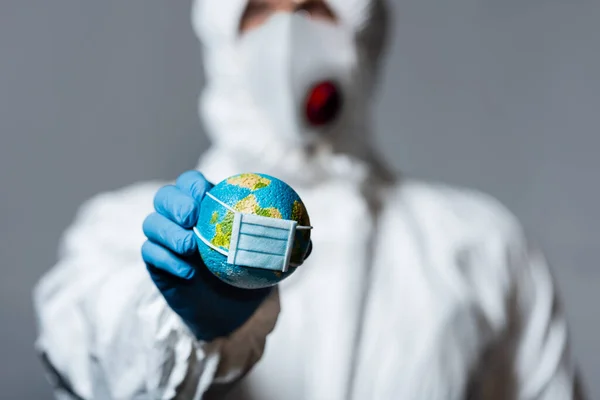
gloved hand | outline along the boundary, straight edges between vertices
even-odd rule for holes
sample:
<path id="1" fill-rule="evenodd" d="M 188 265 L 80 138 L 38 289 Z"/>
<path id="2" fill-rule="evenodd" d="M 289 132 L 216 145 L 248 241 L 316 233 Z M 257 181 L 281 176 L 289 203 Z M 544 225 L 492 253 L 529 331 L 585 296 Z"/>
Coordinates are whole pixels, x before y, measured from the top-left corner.
<path id="1" fill-rule="evenodd" d="M 147 217 L 143 225 L 143 231 L 148 239 L 142 247 L 142 255 L 151 277 L 169 305 L 182 319 L 199 340 L 209 341 L 217 337 L 226 336 L 242 325 L 254 312 L 270 292 L 270 288 L 255 290 L 240 289 L 229 285 L 216 278 L 204 265 L 198 251 L 197 242 L 192 229 L 197 223 L 202 198 L 213 185 L 207 181 L 201 173 L 196 171 L 190 171 L 183 174 L 177 179 L 176 184 L 163 187 L 157 193 L 154 200 L 155 212 Z"/>

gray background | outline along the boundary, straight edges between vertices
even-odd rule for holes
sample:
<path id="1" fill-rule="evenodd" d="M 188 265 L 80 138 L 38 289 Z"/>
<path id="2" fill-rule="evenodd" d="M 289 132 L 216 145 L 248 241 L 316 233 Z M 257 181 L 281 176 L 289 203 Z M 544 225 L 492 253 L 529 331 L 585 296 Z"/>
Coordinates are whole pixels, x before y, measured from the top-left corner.
<path id="1" fill-rule="evenodd" d="M 555 268 L 572 326 L 574 347 L 592 396 L 600 399 L 600 321 L 598 317 L 600 276 L 597 266 L 600 146 L 600 2 L 589 0 L 404 0 L 393 3 L 397 22 L 382 97 L 377 110 L 378 142 L 394 167 L 412 175 L 480 188 L 500 198 L 525 222 L 534 237 L 544 246 Z M 55 262 L 58 239 L 80 203 L 97 192 L 152 178 L 173 178 L 193 165 L 207 144 L 196 115 L 196 98 L 201 86 L 201 63 L 189 22 L 189 1 L 129 0 L 78 1 L 72 0 L 1 0 L 0 7 L 0 180 L 2 191 L 0 213 L 0 389 L 1 399 L 42 399 L 51 397 L 32 350 L 35 334 L 30 292 L 37 279 Z"/>

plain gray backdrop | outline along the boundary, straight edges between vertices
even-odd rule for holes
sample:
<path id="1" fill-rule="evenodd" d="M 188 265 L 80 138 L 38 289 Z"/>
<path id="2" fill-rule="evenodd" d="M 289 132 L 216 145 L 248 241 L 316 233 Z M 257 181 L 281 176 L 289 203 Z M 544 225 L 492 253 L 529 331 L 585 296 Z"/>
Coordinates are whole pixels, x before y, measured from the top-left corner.
<path id="1" fill-rule="evenodd" d="M 598 269 L 600 175 L 600 0 L 403 0 L 392 3 L 396 22 L 381 98 L 377 110 L 378 144 L 395 168 L 411 175 L 479 188 L 499 198 L 521 218 L 535 239 L 544 247 L 554 268 L 571 323 L 574 349 L 592 399 L 600 397 L 600 273 Z M 133 0 L 126 1 L 4 0 L 0 1 L 0 268 L 0 399 L 49 399 L 51 395 L 33 351 L 35 324 L 31 301 L 31 287 L 55 262 L 60 233 L 69 225 L 79 204 L 97 192 L 118 188 L 135 181 L 158 178 L 171 179 L 193 166 L 208 144 L 195 111 L 202 80 L 201 60 L 189 20 L 189 1 Z"/>

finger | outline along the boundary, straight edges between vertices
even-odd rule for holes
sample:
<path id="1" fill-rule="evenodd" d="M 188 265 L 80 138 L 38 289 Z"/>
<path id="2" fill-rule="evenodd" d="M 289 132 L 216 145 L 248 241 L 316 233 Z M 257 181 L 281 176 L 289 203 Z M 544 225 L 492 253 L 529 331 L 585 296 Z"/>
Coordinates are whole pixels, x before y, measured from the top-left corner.
<path id="1" fill-rule="evenodd" d="M 190 228 L 196 225 L 199 213 L 199 204 L 190 196 L 174 186 L 169 185 L 161 188 L 157 193 L 154 199 L 154 204 L 156 211 L 175 223 L 185 228 Z"/>
<path id="2" fill-rule="evenodd" d="M 214 186 L 205 178 L 203 174 L 196 170 L 183 173 L 176 181 L 176 186 L 183 192 L 189 195 L 200 204 L 206 192 L 210 190 Z"/>
<path id="3" fill-rule="evenodd" d="M 142 258 L 146 264 L 171 274 L 180 278 L 188 280 L 192 278 L 195 273 L 195 269 L 190 265 L 181 259 L 164 247 L 150 241 L 146 241 L 142 247 Z"/>
<path id="4" fill-rule="evenodd" d="M 195 239 L 193 231 L 185 229 L 158 213 L 153 213 L 146 218 L 143 224 L 143 231 L 147 238 L 153 242 L 163 246 L 175 253 L 185 257 L 193 254 L 197 251 L 197 243 Z"/>

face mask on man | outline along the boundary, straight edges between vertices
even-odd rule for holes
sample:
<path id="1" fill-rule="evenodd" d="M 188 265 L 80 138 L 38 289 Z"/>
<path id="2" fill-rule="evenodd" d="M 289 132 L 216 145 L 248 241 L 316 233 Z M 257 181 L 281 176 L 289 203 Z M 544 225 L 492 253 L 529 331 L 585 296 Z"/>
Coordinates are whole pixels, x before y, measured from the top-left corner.
<path id="1" fill-rule="evenodd" d="M 203 158 L 218 159 L 235 164 L 229 174 L 242 170 L 257 170 L 284 178 L 288 182 L 310 184 L 333 175 L 355 175 L 367 165 L 376 164 L 372 143 L 372 116 L 373 94 L 379 71 L 379 62 L 385 42 L 386 26 L 384 0 L 327 0 L 326 4 L 333 15 L 332 19 L 315 18 L 313 14 L 274 12 L 248 29 L 242 29 L 242 21 L 249 0 L 195 0 L 193 14 L 194 29 L 201 41 L 205 81 L 199 101 L 199 111 L 202 125 L 212 144 L 211 151 Z M 209 171 L 204 171 L 216 180 L 226 178 L 226 172 L 220 169 Z"/>
<path id="2" fill-rule="evenodd" d="M 255 106 L 271 124 L 274 131 L 286 141 L 302 145 L 312 143 L 324 138 L 334 130 L 342 126 L 345 118 L 351 117 L 353 105 L 358 94 L 356 69 L 357 65 L 357 52 L 352 32 L 334 23 L 313 20 L 301 14 L 278 12 L 271 16 L 263 25 L 241 35 L 237 43 L 240 67 L 243 71 L 243 81 Z"/>

